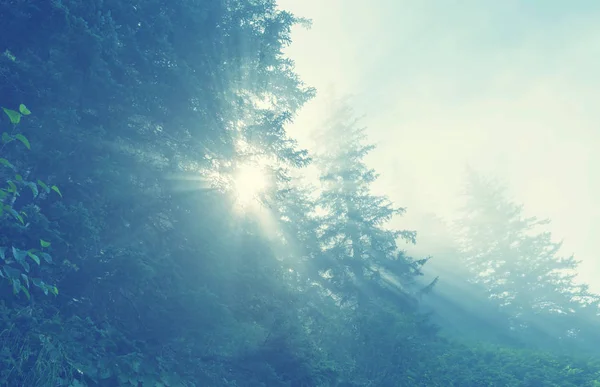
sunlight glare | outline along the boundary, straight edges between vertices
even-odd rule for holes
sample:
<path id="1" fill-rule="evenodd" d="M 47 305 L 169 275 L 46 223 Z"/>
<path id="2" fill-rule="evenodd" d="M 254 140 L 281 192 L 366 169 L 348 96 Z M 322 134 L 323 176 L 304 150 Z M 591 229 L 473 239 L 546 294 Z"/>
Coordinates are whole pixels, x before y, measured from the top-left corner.
<path id="1" fill-rule="evenodd" d="M 267 178 L 264 170 L 265 169 L 256 164 L 249 163 L 247 164 L 243 164 L 238 167 L 233 179 L 235 193 L 238 204 L 242 207 L 246 207 L 257 202 L 259 195 L 267 189 Z"/>

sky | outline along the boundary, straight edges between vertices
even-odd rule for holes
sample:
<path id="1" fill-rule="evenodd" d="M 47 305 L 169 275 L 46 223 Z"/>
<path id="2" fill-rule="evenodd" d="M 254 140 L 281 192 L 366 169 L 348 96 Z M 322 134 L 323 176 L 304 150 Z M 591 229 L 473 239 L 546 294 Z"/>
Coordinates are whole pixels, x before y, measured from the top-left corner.
<path id="1" fill-rule="evenodd" d="M 279 0 L 280 7 L 313 21 L 312 29 L 295 28 L 287 54 L 295 60 L 298 73 L 306 83 L 317 88 L 317 97 L 305 107 L 289 130 L 305 146 L 310 146 L 310 133 L 322 117 L 326 92 L 333 90 L 339 95 L 352 94 L 356 113 L 365 115 L 364 122 L 371 140 L 378 146 L 368 161 L 381 175 L 376 189 L 383 191 L 396 203 L 414 212 L 431 212 L 450 218 L 460 201 L 459 195 L 466 165 L 505 181 L 513 199 L 524 204 L 527 214 L 553 220 L 550 228 L 556 240 L 564 240 L 563 252 L 582 260 L 580 278 L 600 291 L 600 217 L 600 47 L 600 5 L 599 1 L 520 0 L 464 0 L 460 2 L 448 0 Z"/>

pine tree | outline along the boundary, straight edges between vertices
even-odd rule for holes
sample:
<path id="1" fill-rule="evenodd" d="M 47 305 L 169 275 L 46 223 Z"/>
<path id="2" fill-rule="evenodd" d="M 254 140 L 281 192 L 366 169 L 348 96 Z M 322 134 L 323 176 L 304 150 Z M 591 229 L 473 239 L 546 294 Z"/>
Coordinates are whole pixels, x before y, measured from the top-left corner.
<path id="1" fill-rule="evenodd" d="M 335 330 L 330 332 L 335 340 L 327 342 L 334 345 L 335 358 L 342 364 L 348 364 L 343 375 L 357 384 L 397 385 L 399 376 L 415 364 L 412 360 L 425 341 L 423 336 L 430 334 L 430 325 L 417 311 L 418 304 L 416 294 L 423 288 L 416 280 L 426 259 L 414 260 L 398 247 L 399 241 L 415 243 L 416 231 L 389 229 L 387 223 L 393 216 L 403 214 L 406 209 L 395 207 L 386 196 L 375 195 L 372 191 L 372 183 L 379 177 L 364 159 L 375 147 L 366 141 L 366 129 L 360 125 L 347 100 L 337 100 L 332 103 L 331 114 L 325 122 L 318 141 L 325 149 L 318 150 L 313 158 L 320 172 L 320 188 L 315 211 L 320 219 L 316 232 L 319 248 L 310 261 L 311 267 L 321 275 L 320 283 L 338 306 L 338 311 L 326 313 L 329 321 L 337 321 Z"/>
<path id="2" fill-rule="evenodd" d="M 561 255 L 562 242 L 554 241 L 551 234 L 542 227 L 549 225 L 549 220 L 525 216 L 523 205 L 519 205 L 509 200 L 505 186 L 469 170 L 465 194 L 467 201 L 462 218 L 458 223 L 462 255 L 473 277 L 473 281 L 484 286 L 490 298 L 496 300 L 501 307 L 510 312 L 512 329 L 538 332 L 542 336 L 558 338 L 574 337 L 583 322 L 582 318 L 589 310 L 597 309 L 599 300 L 597 296 L 589 292 L 588 287 L 574 282 L 579 262 L 574 257 Z"/>
<path id="3" fill-rule="evenodd" d="M 376 147 L 366 142 L 365 128 L 361 127 L 350 106 L 344 99 L 334 102 L 331 116 L 325 123 L 325 131 L 320 135 L 319 142 L 327 148 L 318 154 L 317 163 L 321 171 L 322 191 L 317 205 L 323 214 L 320 236 L 323 251 L 320 268 L 329 277 L 334 289 L 344 295 L 345 299 L 366 300 L 369 294 L 390 297 L 400 297 L 407 305 L 412 302 L 409 288 L 416 276 L 421 275 L 420 269 L 426 260 L 414 260 L 406 255 L 397 245 L 398 240 L 415 243 L 416 231 L 387 229 L 385 224 L 394 216 L 403 214 L 406 209 L 394 207 L 387 197 L 371 193 L 371 185 L 378 177 L 375 171 L 367 166 L 363 158 Z"/>

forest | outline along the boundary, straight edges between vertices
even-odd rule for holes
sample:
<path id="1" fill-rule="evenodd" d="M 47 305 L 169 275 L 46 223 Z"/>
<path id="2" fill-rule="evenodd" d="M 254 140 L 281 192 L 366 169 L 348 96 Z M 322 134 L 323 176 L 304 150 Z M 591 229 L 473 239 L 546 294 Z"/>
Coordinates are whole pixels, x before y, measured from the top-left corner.
<path id="1" fill-rule="evenodd" d="M 294 387 L 453 386 L 600 387 L 600 297 L 575 278 L 579 260 L 562 253 L 560 242 L 544 228 L 550 221 L 529 216 L 494 177 L 469 168 L 465 173 L 466 204 L 461 218 L 451 224 L 433 214 L 423 217 L 417 229 L 396 229 L 390 225 L 407 211 L 371 189 L 379 175 L 364 159 L 375 150 L 360 120 L 360 110 L 344 97 L 333 99 L 319 137 L 322 150 L 302 149 L 286 130 L 303 106 L 320 91 L 302 82 L 285 50 L 292 43 L 291 30 L 296 24 L 310 29 L 310 21 L 280 9 L 274 0 L 56 0 L 48 1 L 0 0 L 0 133 L 0 386 L 46 387 L 119 386 L 151 387 L 234 386 Z M 301 178 L 308 167 L 320 171 L 317 181 Z"/>

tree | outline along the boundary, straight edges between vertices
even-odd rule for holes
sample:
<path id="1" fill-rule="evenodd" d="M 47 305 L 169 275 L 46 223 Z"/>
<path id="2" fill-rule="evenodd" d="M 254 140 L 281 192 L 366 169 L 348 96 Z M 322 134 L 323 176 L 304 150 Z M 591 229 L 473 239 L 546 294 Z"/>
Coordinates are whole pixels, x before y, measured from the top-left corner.
<path id="1" fill-rule="evenodd" d="M 554 242 L 551 233 L 539 228 L 548 225 L 549 221 L 525 216 L 523 206 L 510 201 L 503 186 L 470 170 L 468 174 L 465 193 L 467 201 L 462 218 L 458 223 L 462 254 L 475 282 L 483 285 L 491 298 L 511 314 L 511 329 L 537 332 L 537 336 L 568 340 L 577 337 L 578 330 L 587 326 L 587 310 L 597 310 L 599 298 L 588 290 L 588 286 L 574 282 L 578 263 L 573 256 L 564 257 L 560 255 L 561 242 Z"/>
<path id="2" fill-rule="evenodd" d="M 243 380 L 248 371 L 242 372 L 230 365 L 244 353 L 259 353 L 269 337 L 285 337 L 286 329 L 275 329 L 273 320 L 288 303 L 291 290 L 281 281 L 282 267 L 268 248 L 267 241 L 254 235 L 253 225 L 239 221 L 226 193 L 205 192 L 202 188 L 213 172 L 227 172 L 242 152 L 236 147 L 241 140 L 266 157 L 296 165 L 303 163 L 303 154 L 286 135 L 284 126 L 313 93 L 294 73 L 293 63 L 282 55 L 292 25 L 303 21 L 277 8 L 273 1 L 177 1 L 169 4 L 158 1 L 68 1 L 37 3 L 0 1 L 4 32 L 0 38 L 4 53 L 0 58 L 0 95 L 12 101 L 26 99 L 36 112 L 28 127 L 28 137 L 37 149 L 30 155 L 10 158 L 15 164 L 29 161 L 32 176 L 55 183 L 66 192 L 64 200 L 39 203 L 55 230 L 51 248 L 61 264 L 50 268 L 61 292 L 55 300 L 25 306 L 31 323 L 18 325 L 6 338 L 11 355 L 21 344 L 15 337 L 27 337 L 26 353 L 41 354 L 52 346 L 62 349 L 54 364 L 66 381 L 74 376 L 87 385 L 163 384 L 180 385 L 221 384 L 224 378 Z M 29 385 L 36 365 L 24 362 L 20 372 L 10 372 L 11 385 Z M 274 373 L 269 385 L 285 384 L 282 364 L 271 364 L 264 362 Z M 183 179 L 199 182 L 190 193 L 175 189 Z M 297 329 L 292 315 L 284 326 Z M 41 337 L 52 336 L 51 342 L 40 342 Z"/>
<path id="3" fill-rule="evenodd" d="M 394 385 L 412 362 L 406 362 L 407 356 L 419 345 L 429 328 L 425 319 L 417 314 L 415 278 L 421 275 L 421 267 L 427 260 L 414 260 L 398 247 L 398 240 L 414 243 L 416 236 L 414 231 L 388 229 L 387 223 L 393 216 L 403 214 L 405 209 L 396 207 L 384 196 L 376 195 L 371 192 L 371 185 L 377 178 L 375 171 L 368 167 L 364 158 L 375 146 L 366 143 L 365 128 L 360 126 L 347 101 L 339 100 L 332 105 L 331 114 L 323 125 L 323 131 L 318 141 L 326 147 L 315 155 L 316 163 L 321 172 L 320 180 L 321 184 L 317 206 L 320 219 L 318 234 L 321 251 L 314 259 L 314 265 L 326 280 L 325 287 L 329 290 L 341 309 L 345 311 L 345 327 L 339 331 L 345 348 L 351 356 L 354 366 L 350 373 L 355 379 L 379 385 Z M 382 331 L 384 325 L 389 331 Z"/>
<path id="4" fill-rule="evenodd" d="M 471 281 L 472 277 L 462 258 L 458 245 L 453 236 L 449 222 L 433 214 L 428 213 L 420 214 L 415 218 L 413 212 L 413 224 L 419 229 L 419 239 L 417 244 L 408 250 L 410 254 L 419 255 L 429 254 L 433 257 L 423 269 L 424 275 L 422 279 L 425 283 L 437 277 L 439 280 L 432 292 L 420 300 L 420 307 L 431 314 L 431 320 L 437 324 L 443 333 L 460 337 L 465 340 L 492 342 L 504 345 L 514 344 L 518 342 L 511 331 L 506 329 L 507 314 L 506 310 L 501 310 L 496 302 L 490 300 L 485 286 Z"/>
<path id="5" fill-rule="evenodd" d="M 381 289 L 400 289 L 397 293 L 399 301 L 406 294 L 405 302 L 410 302 L 408 285 L 421 274 L 420 269 L 425 260 L 414 260 L 406 255 L 397 245 L 398 240 L 415 243 L 416 232 L 405 230 L 394 230 L 386 228 L 386 224 L 393 216 L 403 214 L 406 209 L 394 207 L 387 197 L 375 195 L 371 192 L 371 183 L 377 179 L 377 173 L 366 165 L 364 157 L 376 147 L 365 143 L 366 137 L 365 130 L 354 116 L 352 110 L 346 101 L 338 101 L 332 108 L 332 114 L 324 124 L 324 130 L 319 140 L 319 144 L 325 144 L 326 149 L 317 156 L 317 163 L 321 171 L 322 192 L 318 204 L 323 215 L 320 236 L 323 252 L 323 271 L 327 271 L 336 290 L 343 293 L 344 297 L 351 295 L 356 301 L 365 299 L 366 293 L 374 290 L 373 283 Z M 385 279 L 388 273 L 399 280 L 395 285 Z"/>

